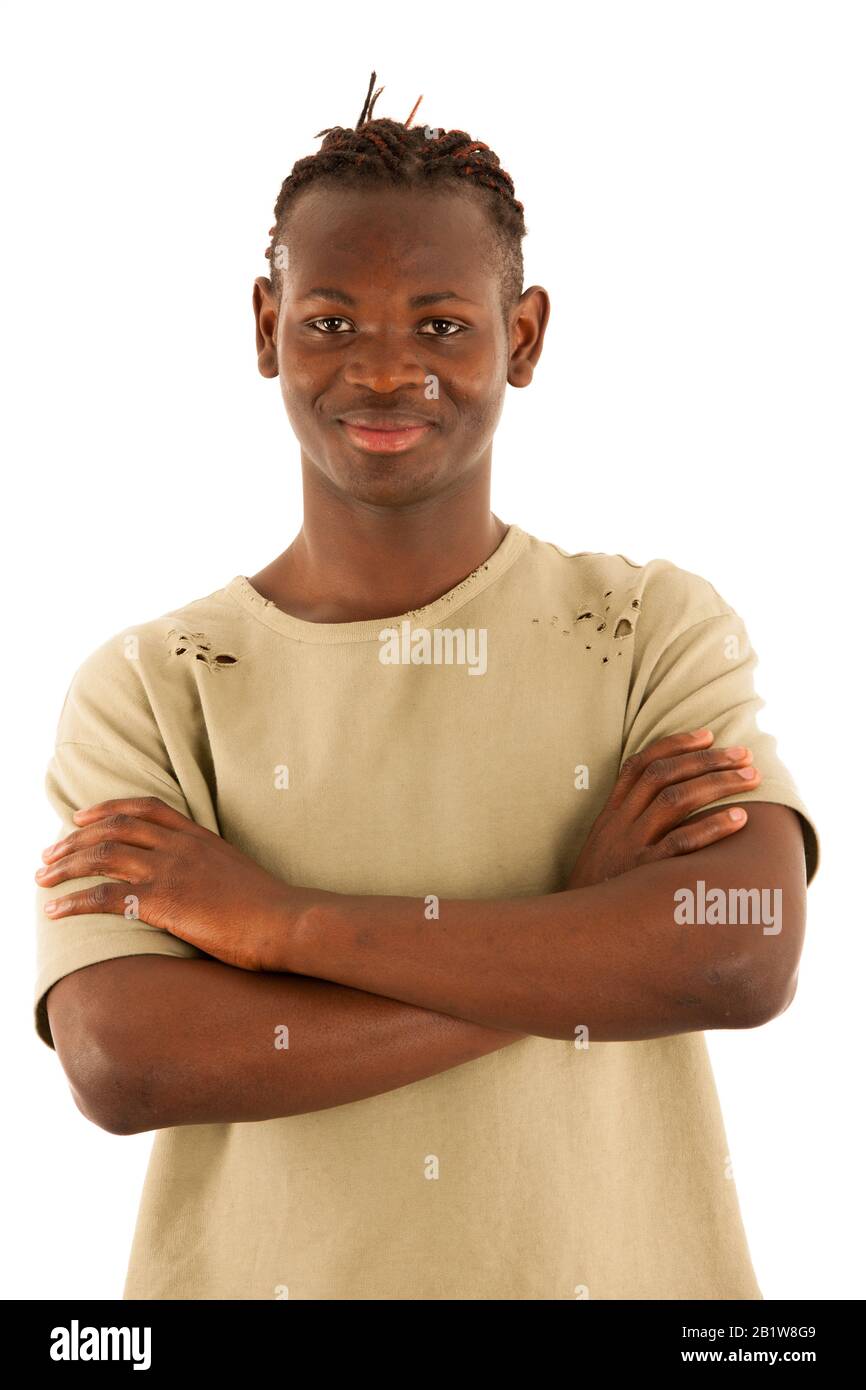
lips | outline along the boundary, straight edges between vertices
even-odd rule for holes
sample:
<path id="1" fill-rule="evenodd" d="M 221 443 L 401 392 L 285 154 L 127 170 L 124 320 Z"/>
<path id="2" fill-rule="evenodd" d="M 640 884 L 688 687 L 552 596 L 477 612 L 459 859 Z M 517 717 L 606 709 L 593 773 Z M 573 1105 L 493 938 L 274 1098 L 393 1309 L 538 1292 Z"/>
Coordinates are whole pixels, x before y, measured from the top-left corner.
<path id="1" fill-rule="evenodd" d="M 390 412 L 353 412 L 339 419 L 339 423 L 352 443 L 368 452 L 392 453 L 399 452 L 411 447 L 428 434 L 434 427 L 433 422 L 417 415 L 394 411 Z"/>
<path id="2" fill-rule="evenodd" d="M 427 415 L 416 415 L 406 410 L 347 410 L 345 414 L 339 417 L 343 425 L 357 425 L 366 430 L 410 430 L 422 425 L 432 425 L 433 421 Z"/>

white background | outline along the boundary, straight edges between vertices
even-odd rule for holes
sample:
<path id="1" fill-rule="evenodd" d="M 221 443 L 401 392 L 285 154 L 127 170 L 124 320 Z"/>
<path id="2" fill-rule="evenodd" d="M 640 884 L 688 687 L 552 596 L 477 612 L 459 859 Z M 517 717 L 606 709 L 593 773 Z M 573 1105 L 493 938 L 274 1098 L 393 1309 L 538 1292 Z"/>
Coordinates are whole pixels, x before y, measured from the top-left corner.
<path id="1" fill-rule="evenodd" d="M 862 800 L 854 784 L 863 767 L 861 481 L 864 458 L 864 6 L 844 3 L 627 3 L 502 5 L 93 4 L 4 5 L 0 81 L 4 135 L 2 291 L 6 519 L 4 523 L 6 956 L 2 1005 L 5 1123 L 0 1186 L 5 1194 L 3 1296 L 119 1298 L 151 1136 L 114 1137 L 85 1122 L 73 1103 L 58 1061 L 32 1031 L 34 870 L 56 827 L 42 785 L 63 697 L 76 666 L 110 635 L 259 569 L 286 546 L 300 526 L 299 449 L 283 414 L 278 384 L 257 374 L 251 301 L 281 182 L 324 126 L 357 122 L 372 68 L 385 88 L 374 113 L 404 120 L 423 92 L 417 123 L 461 128 L 495 148 L 527 209 L 526 284 L 543 283 L 553 301 L 543 360 L 529 390 L 510 390 L 494 448 L 494 512 L 565 549 L 621 552 L 641 563 L 659 555 L 706 577 L 745 619 L 758 657 L 762 715 L 818 824 L 824 861 L 809 895 L 809 925 L 796 1003 L 761 1029 L 708 1035 L 752 1257 L 764 1297 L 863 1298 Z"/>

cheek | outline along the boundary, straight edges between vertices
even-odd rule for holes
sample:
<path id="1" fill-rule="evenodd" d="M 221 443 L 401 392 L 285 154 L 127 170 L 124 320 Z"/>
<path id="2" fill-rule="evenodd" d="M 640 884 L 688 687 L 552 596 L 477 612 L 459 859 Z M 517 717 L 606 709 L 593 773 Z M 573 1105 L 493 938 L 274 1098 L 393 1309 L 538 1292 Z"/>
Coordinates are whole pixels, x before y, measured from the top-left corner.
<path id="1" fill-rule="evenodd" d="M 458 380 L 450 384 L 449 392 L 457 409 L 462 426 L 468 433 L 482 433 L 494 427 L 498 420 L 504 403 L 506 381 L 498 376 L 489 358 L 473 370 L 461 375 Z"/>
<path id="2" fill-rule="evenodd" d="M 298 420 L 315 412 L 316 403 L 324 388 L 317 374 L 310 370 L 309 363 L 305 363 L 300 356 L 280 355 L 280 387 L 285 409 L 291 419 Z"/>
<path id="3" fill-rule="evenodd" d="M 483 343 L 478 345 L 478 350 L 464 357 L 459 364 L 459 369 L 448 382 L 449 392 L 463 411 L 479 420 L 486 420 L 491 417 L 498 418 L 504 398 L 507 381 L 507 357 L 505 341 L 494 340 L 486 334 Z"/>
<path id="4" fill-rule="evenodd" d="M 302 398 L 309 396 L 319 375 L 318 365 L 314 357 L 294 350 L 292 342 L 284 342 L 280 344 L 279 361 L 280 378 L 284 396 L 290 395 Z"/>

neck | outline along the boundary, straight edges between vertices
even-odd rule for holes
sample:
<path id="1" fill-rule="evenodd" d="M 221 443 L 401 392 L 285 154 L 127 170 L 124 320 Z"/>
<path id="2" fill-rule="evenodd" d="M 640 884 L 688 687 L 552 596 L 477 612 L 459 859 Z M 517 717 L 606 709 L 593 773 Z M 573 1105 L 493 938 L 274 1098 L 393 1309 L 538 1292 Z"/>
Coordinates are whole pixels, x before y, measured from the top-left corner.
<path id="1" fill-rule="evenodd" d="M 395 616 L 425 606 L 462 581 L 497 549 L 509 527 L 490 511 L 490 464 L 464 479 L 453 492 L 401 508 L 373 506 L 324 488 L 319 472 L 304 460 L 304 522 L 290 547 L 250 580 L 254 588 L 284 611 L 311 622 L 350 622 Z"/>

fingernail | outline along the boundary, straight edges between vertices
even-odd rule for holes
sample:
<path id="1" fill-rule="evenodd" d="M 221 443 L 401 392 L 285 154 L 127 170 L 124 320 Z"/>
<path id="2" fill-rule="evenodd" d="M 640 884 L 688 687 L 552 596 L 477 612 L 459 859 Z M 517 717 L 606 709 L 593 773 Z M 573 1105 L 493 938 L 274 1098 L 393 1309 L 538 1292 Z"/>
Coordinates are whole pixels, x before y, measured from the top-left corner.
<path id="1" fill-rule="evenodd" d="M 739 775 L 745 780 L 750 780 L 754 778 L 756 774 L 755 769 L 750 767 L 750 768 L 737 769 Z"/>
<path id="2" fill-rule="evenodd" d="M 745 747 L 739 746 L 728 748 L 727 755 L 732 761 L 737 761 L 743 758 L 746 753 Z"/>

